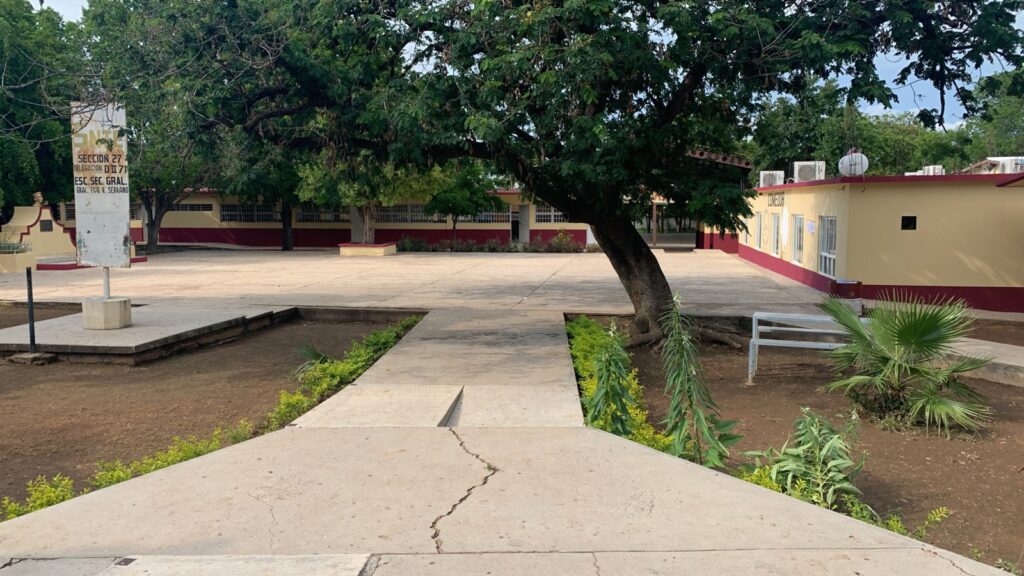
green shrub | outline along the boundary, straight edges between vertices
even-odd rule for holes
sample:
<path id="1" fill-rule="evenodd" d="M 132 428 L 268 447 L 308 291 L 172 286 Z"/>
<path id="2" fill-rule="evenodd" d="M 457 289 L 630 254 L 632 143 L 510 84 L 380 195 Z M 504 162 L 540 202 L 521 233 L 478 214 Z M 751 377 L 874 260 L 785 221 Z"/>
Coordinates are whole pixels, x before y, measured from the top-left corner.
<path id="1" fill-rule="evenodd" d="M 921 540 L 925 538 L 929 530 L 942 522 L 951 515 L 951 511 L 946 507 L 942 507 L 931 510 L 923 523 L 913 530 L 907 528 L 904 521 L 900 515 L 893 513 L 881 516 L 855 496 L 847 494 L 842 497 L 842 511 L 853 518 L 888 530 L 901 535 L 908 536 Z"/>
<path id="2" fill-rule="evenodd" d="M 865 323 L 842 300 L 831 298 L 822 304 L 822 309 L 838 323 L 849 338 L 849 343 L 829 353 L 838 371 L 853 370 L 854 375 L 829 384 L 828 390 L 840 390 L 866 411 L 880 419 L 904 420 L 934 428 L 949 435 L 951 427 L 956 426 L 971 431 L 979 429 L 990 419 L 990 409 L 982 403 L 983 397 L 958 379 L 959 375 L 981 367 L 990 361 L 985 358 L 961 357 L 950 362 L 945 359 L 953 350 L 954 342 L 969 333 L 973 321 L 964 301 L 948 299 L 930 302 L 897 294 L 892 297 L 897 301 L 872 308 Z"/>
<path id="3" fill-rule="evenodd" d="M 131 479 L 135 474 L 131 463 L 124 463 L 120 460 L 105 462 L 101 462 L 96 465 L 96 471 L 93 476 L 90 483 L 94 488 L 98 489 L 110 486 Z"/>
<path id="4" fill-rule="evenodd" d="M 578 242 L 564 229 L 560 229 L 556 235 L 547 241 L 543 240 L 541 234 L 537 231 L 525 247 L 526 252 L 549 253 L 579 253 L 584 251 L 586 247 L 582 244 Z"/>
<path id="5" fill-rule="evenodd" d="M 27 498 L 23 504 L 6 497 L 0 502 L 0 507 L 3 511 L 3 518 L 7 520 L 69 500 L 75 496 L 74 483 L 71 478 L 58 474 L 48 481 L 44 476 L 40 476 L 28 483 L 27 488 Z"/>
<path id="6" fill-rule="evenodd" d="M 411 237 L 403 235 L 396 244 L 396 249 L 401 252 L 425 252 L 430 251 L 430 246 L 425 239 L 417 237 Z"/>
<path id="7" fill-rule="evenodd" d="M 864 464 L 854 462 L 850 440 L 856 427 L 856 419 L 852 419 L 849 425 L 843 430 L 836 430 L 828 420 L 816 414 L 808 408 L 803 408 L 803 415 L 794 422 L 794 433 L 779 450 L 769 449 L 759 452 L 749 452 L 759 467 L 764 463 L 770 470 L 772 480 L 782 486 L 785 492 L 829 509 L 836 509 L 841 496 L 848 494 L 859 495 L 860 491 L 853 485 L 853 479 Z"/>
<path id="8" fill-rule="evenodd" d="M 220 448 L 222 444 L 222 431 L 218 428 L 209 438 L 203 439 L 192 436 L 185 439 L 176 436 L 172 441 L 171 446 L 150 456 L 126 464 L 119 460 L 97 463 L 97 469 L 91 481 L 91 485 L 97 489 L 102 488 L 185 461 L 210 453 Z"/>
<path id="9" fill-rule="evenodd" d="M 255 435 L 256 431 L 255 426 L 247 419 L 243 418 L 234 426 L 227 430 L 226 435 L 230 444 L 237 444 L 250 439 Z"/>
<path id="10" fill-rule="evenodd" d="M 585 316 L 580 316 L 567 323 L 567 332 L 570 338 L 570 351 L 580 390 L 581 401 L 586 412 L 591 402 L 597 387 L 596 360 L 603 347 L 608 345 L 609 333 L 597 322 Z M 660 451 L 667 451 L 671 445 L 671 439 L 655 429 L 649 422 L 642 387 L 638 380 L 636 370 L 629 369 L 625 382 L 625 393 L 627 397 L 627 427 L 630 431 L 627 437 L 633 441 Z M 592 427 L 611 432 L 612 426 L 609 413 L 602 418 L 591 420 Z"/>
<path id="11" fill-rule="evenodd" d="M 280 392 L 278 404 L 272 412 L 268 414 L 268 426 L 270 430 L 277 430 L 282 428 L 315 406 L 315 399 L 308 398 L 301 390 L 291 393 L 284 391 Z"/>
<path id="12" fill-rule="evenodd" d="M 729 454 L 728 447 L 739 441 L 741 437 L 731 433 L 737 422 L 722 420 L 704 380 L 695 340 L 692 336 L 690 323 L 680 313 L 680 299 L 677 293 L 660 319 L 661 326 L 665 339 L 662 351 L 662 360 L 666 383 L 665 393 L 671 400 L 665 424 L 666 433 L 672 440 L 671 453 L 706 466 L 716 468 L 724 466 L 724 460 Z"/>
<path id="13" fill-rule="evenodd" d="M 1014 576 L 1022 576 L 1024 572 L 1018 563 L 1002 559 L 998 559 L 995 564 L 995 567 L 1009 573 Z"/>
<path id="14" fill-rule="evenodd" d="M 738 477 L 743 480 L 770 490 L 776 492 L 783 492 L 782 486 L 774 481 L 770 466 L 757 466 L 747 470 L 741 470 Z"/>

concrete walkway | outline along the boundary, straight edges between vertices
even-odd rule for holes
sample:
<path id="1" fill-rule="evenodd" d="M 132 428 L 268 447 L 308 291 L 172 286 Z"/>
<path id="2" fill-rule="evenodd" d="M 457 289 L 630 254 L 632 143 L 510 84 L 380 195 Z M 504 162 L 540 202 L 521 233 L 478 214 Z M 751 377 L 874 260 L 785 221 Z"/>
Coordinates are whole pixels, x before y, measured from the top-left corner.
<path id="1" fill-rule="evenodd" d="M 561 317 L 558 313 L 524 310 L 433 311 L 394 349 L 354 384 L 286 429 L 0 524 L 0 575 L 332 574 L 346 576 L 579 574 L 609 576 L 707 574 L 999 575 L 996 569 L 786 497 L 582 425 Z"/>

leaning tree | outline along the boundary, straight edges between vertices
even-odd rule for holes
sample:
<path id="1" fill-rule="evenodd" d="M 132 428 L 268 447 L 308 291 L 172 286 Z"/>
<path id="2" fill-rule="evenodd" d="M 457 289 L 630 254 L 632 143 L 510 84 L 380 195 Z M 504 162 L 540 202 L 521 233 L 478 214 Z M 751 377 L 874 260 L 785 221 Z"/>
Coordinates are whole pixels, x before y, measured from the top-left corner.
<path id="1" fill-rule="evenodd" d="M 636 328 L 653 339 L 661 336 L 655 320 L 671 299 L 670 287 L 656 259 L 631 222 L 636 203 L 646 203 L 652 190 L 682 204 L 707 187 L 698 185 L 705 170 L 686 154 L 698 146 L 726 152 L 747 133 L 755 102 L 766 96 L 803 89 L 807 78 L 847 78 L 846 101 L 896 102 L 893 87 L 880 77 L 875 61 L 882 55 L 903 57 L 905 65 L 895 80 L 898 85 L 918 80 L 933 83 L 942 96 L 939 109 L 922 111 L 921 119 L 933 125 L 944 118 L 947 96 L 957 98 L 970 113 L 978 111 L 972 91 L 972 73 L 991 59 L 1015 68 L 1022 60 L 1022 33 L 1014 28 L 1015 15 L 1024 5 L 1020 0 L 923 1 L 919 0 L 723 0 L 715 2 L 645 0 L 537 1 L 477 1 L 414 2 L 399 13 L 418 37 L 409 49 L 417 117 L 442 147 L 457 141 L 467 155 L 494 161 L 521 181 L 529 192 L 565 213 L 570 219 L 591 224 L 597 240 L 617 272 L 636 310 Z M 743 208 L 716 218 L 725 229 L 743 229 Z M 720 184 L 710 188 L 731 194 Z"/>
<path id="2" fill-rule="evenodd" d="M 480 1 L 274 0 L 228 0 L 212 3 L 177 0 L 95 0 L 96 5 L 111 3 L 148 16 L 137 20 L 148 39 L 134 47 L 165 60 L 135 71 L 181 90 L 200 130 L 240 130 L 250 138 L 334 159 L 368 154 L 393 165 L 429 164 L 459 157 L 481 158 L 513 176 L 533 195 L 565 213 L 570 219 L 589 223 L 635 306 L 637 332 L 650 339 L 661 337 L 655 319 L 671 301 L 670 287 L 655 257 L 631 221 L 655 192 L 679 204 L 693 205 L 722 229 L 741 230 L 747 210 L 738 181 L 687 155 L 698 148 L 729 152 L 748 135 L 756 102 L 766 97 L 803 90 L 810 78 L 843 79 L 846 102 L 895 102 L 893 87 L 880 77 L 875 62 L 883 55 L 905 59 L 894 83 L 929 82 L 942 94 L 939 108 L 919 114 L 927 124 L 942 123 L 948 97 L 958 99 L 971 114 L 984 102 L 974 97 L 972 75 L 986 60 L 1017 68 L 1022 60 L 1022 35 L 1013 22 L 1024 0 L 720 0 L 712 3 L 683 0 L 484 0 Z M 112 89 L 139 79 L 126 75 L 106 80 Z"/>

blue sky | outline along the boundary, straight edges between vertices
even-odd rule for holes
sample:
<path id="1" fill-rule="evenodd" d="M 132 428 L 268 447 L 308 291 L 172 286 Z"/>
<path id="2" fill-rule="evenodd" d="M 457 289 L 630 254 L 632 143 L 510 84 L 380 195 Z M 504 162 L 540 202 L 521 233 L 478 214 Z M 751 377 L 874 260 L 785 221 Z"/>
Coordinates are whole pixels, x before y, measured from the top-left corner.
<path id="1" fill-rule="evenodd" d="M 901 101 L 894 105 L 893 111 L 907 111 L 916 112 L 922 108 L 939 108 L 939 100 L 937 91 L 929 86 L 920 83 L 912 87 L 897 87 L 896 91 Z M 46 6 L 53 8 L 69 19 L 80 19 L 82 8 L 87 4 L 87 0 L 44 0 Z M 882 57 L 878 60 L 877 64 L 882 77 L 891 80 L 905 64 L 898 59 Z M 949 102 L 946 122 L 953 126 L 961 120 L 963 109 L 953 100 Z M 881 106 L 872 106 L 864 105 L 864 111 L 870 113 L 880 113 L 885 111 Z M 980 70 L 979 74 L 988 74 L 999 71 L 995 65 Z M 1017 17 L 1017 27 L 1024 30 L 1024 12 Z"/>

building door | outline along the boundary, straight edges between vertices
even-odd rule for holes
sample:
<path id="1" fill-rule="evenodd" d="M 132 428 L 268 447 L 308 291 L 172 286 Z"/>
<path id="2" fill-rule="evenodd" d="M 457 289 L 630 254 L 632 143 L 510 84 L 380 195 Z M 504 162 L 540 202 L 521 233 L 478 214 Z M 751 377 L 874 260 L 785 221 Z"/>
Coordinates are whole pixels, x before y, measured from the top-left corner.
<path id="1" fill-rule="evenodd" d="M 831 278 L 835 278 L 836 271 L 837 223 L 836 217 L 821 216 L 819 219 L 819 252 L 818 271 L 822 274 Z"/>

